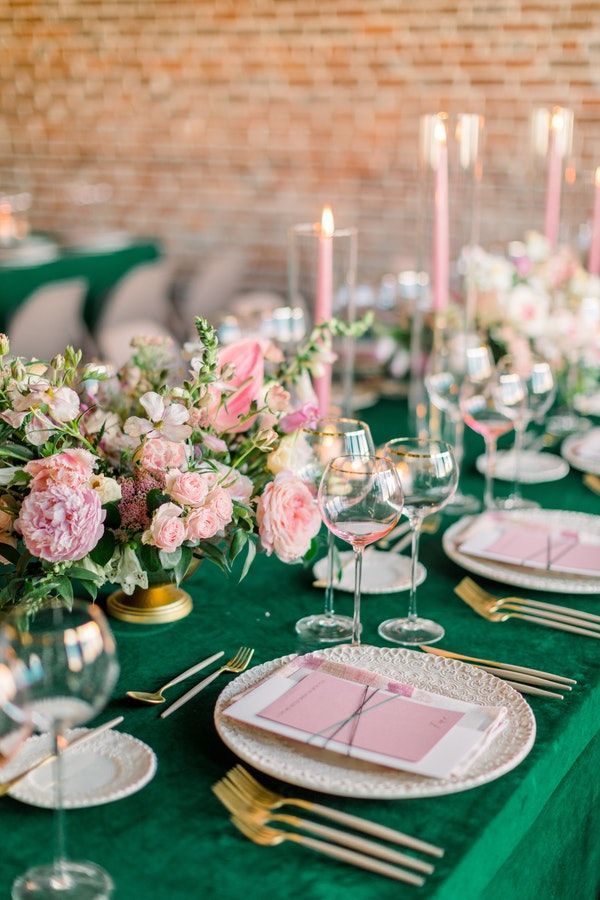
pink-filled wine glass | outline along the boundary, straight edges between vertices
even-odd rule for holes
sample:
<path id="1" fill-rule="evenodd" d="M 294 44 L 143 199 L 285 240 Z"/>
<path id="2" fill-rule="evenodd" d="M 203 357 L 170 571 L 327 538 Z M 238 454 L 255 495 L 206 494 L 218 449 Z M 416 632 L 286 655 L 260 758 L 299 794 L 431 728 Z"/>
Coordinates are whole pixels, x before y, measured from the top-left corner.
<path id="1" fill-rule="evenodd" d="M 360 645 L 361 621 L 361 592 L 362 558 L 365 547 L 385 537 L 397 524 L 403 509 L 403 491 L 395 468 L 389 460 L 367 455 L 338 457 L 329 462 L 321 480 L 318 495 L 319 508 L 325 525 L 336 536 L 351 545 L 355 555 L 355 582 L 352 645 Z"/>
<path id="2" fill-rule="evenodd" d="M 484 502 L 484 508 L 489 510 L 496 508 L 493 489 L 497 444 L 499 438 L 513 429 L 513 422 L 498 409 L 495 397 L 493 375 L 481 382 L 465 382 L 461 390 L 460 404 L 465 423 L 474 431 L 484 438 L 486 452 Z"/>

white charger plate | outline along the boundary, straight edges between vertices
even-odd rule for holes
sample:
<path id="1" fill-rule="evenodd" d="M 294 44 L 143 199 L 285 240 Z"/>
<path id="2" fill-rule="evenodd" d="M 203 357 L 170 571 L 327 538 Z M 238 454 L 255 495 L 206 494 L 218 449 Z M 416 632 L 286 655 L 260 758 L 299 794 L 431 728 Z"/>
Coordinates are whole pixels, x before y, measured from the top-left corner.
<path id="1" fill-rule="evenodd" d="M 378 551 L 368 547 L 364 552 L 361 587 L 361 594 L 384 594 L 398 592 L 409 589 L 411 584 L 411 559 L 405 555 L 388 551 Z M 334 589 L 354 593 L 354 566 L 352 562 L 354 555 L 352 551 L 345 551 L 339 554 L 342 571 L 342 579 L 338 582 L 334 582 Z M 315 578 L 323 581 L 327 579 L 327 556 L 318 561 L 313 568 Z M 417 575 L 417 585 L 421 584 L 427 576 L 427 569 L 418 562 Z"/>
<path id="2" fill-rule="evenodd" d="M 461 553 L 457 547 L 462 531 L 478 517 L 466 515 L 447 529 L 443 536 L 442 545 L 447 556 L 467 571 L 502 583 L 535 590 L 540 590 L 568 594 L 593 594 L 600 593 L 600 578 L 571 575 L 565 573 L 553 574 L 533 569 L 526 571 L 502 562 L 483 559 Z M 512 515 L 516 520 L 537 523 L 546 527 L 569 528 L 576 530 L 586 530 L 600 537 L 600 516 L 564 510 L 529 509 L 525 510 L 503 511 L 502 516 Z"/>
<path id="3" fill-rule="evenodd" d="M 600 460 L 587 459 L 585 455 L 581 455 L 577 453 L 577 447 L 582 440 L 586 440 L 595 432 L 600 432 L 600 428 L 596 428 L 581 434 L 574 434 L 570 436 L 563 442 L 561 450 L 562 455 L 572 467 L 584 472 L 597 475 L 600 475 Z"/>
<path id="4" fill-rule="evenodd" d="M 528 754 L 534 742 L 536 731 L 535 719 L 529 706 L 519 693 L 496 677 L 465 663 L 402 648 L 341 645 L 318 653 L 337 662 L 364 668 L 397 680 L 405 681 L 417 687 L 469 702 L 507 708 L 507 724 L 465 774 L 451 778 L 438 779 L 407 773 L 322 751 L 242 724 L 223 715 L 224 709 L 238 693 L 247 689 L 293 658 L 294 654 L 259 665 L 240 675 L 222 691 L 215 708 L 215 725 L 222 740 L 240 759 L 266 774 L 297 786 L 329 794 L 359 798 L 384 799 L 404 799 L 440 796 L 470 789 L 494 780 L 517 766 Z"/>
<path id="5" fill-rule="evenodd" d="M 555 454 L 539 452 L 522 451 L 520 467 L 520 482 L 524 484 L 537 484 L 555 481 L 563 478 L 569 473 L 569 466 L 565 460 Z M 496 456 L 494 471 L 494 479 L 513 482 L 515 477 L 515 461 L 514 452 L 510 451 L 499 451 Z M 486 457 L 484 453 L 476 459 L 476 468 L 481 474 L 485 474 L 486 468 Z"/>
<path id="6" fill-rule="evenodd" d="M 115 801 L 131 795 L 145 786 L 155 774 L 157 765 L 156 756 L 150 747 L 127 733 L 112 730 L 108 730 L 80 746 L 66 751 L 63 757 L 64 776 L 63 785 L 63 799 L 65 808 L 74 809 L 90 807 Z M 8 794 L 13 798 L 33 806 L 55 809 L 54 794 L 55 763 L 48 763 L 33 772 L 16 785 Z M 18 774 L 49 753 L 51 749 L 51 736 L 46 733 L 30 737 L 18 755 L 2 772 L 2 779 L 7 780 Z M 68 737 L 74 737 L 90 730 L 85 728 L 75 728 L 67 732 Z"/>

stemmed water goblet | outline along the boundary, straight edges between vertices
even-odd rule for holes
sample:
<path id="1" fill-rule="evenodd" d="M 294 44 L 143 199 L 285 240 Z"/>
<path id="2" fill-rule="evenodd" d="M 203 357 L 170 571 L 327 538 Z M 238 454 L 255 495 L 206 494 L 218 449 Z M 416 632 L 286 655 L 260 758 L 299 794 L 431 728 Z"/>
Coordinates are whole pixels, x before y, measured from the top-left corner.
<path id="1" fill-rule="evenodd" d="M 13 900 L 36 900 L 55 896 L 65 899 L 107 898 L 114 887 L 109 875 L 92 862 L 75 862 L 67 859 L 65 853 L 62 750 L 66 744 L 66 729 L 86 723 L 102 710 L 109 698 L 118 676 L 115 642 L 105 618 L 97 606 L 75 601 L 70 611 L 59 605 L 46 606 L 27 624 L 17 612 L 8 616 L 0 632 L 0 647 L 14 656 L 27 670 L 30 711 L 38 728 L 52 732 L 52 749 L 56 756 L 54 778 L 56 833 L 55 859 L 53 863 L 32 868 L 14 882 L 12 894 Z"/>
<path id="2" fill-rule="evenodd" d="M 424 518 L 440 510 L 452 499 L 458 483 L 458 469 L 452 448 L 446 442 L 415 438 L 399 438 L 387 442 L 380 453 L 391 461 L 398 474 L 404 492 L 404 513 L 408 518 L 412 536 L 411 583 L 408 613 L 406 617 L 386 620 L 380 624 L 378 631 L 381 637 L 389 641 L 410 646 L 433 643 L 444 637 L 444 629 L 436 622 L 417 616 L 417 574 L 420 532 Z"/>
<path id="3" fill-rule="evenodd" d="M 532 353 L 522 359 L 507 355 L 498 362 L 496 369 L 496 377 L 493 389 L 496 404 L 501 413 L 506 416 L 514 423 L 515 439 L 513 451 L 514 469 L 514 479 L 513 490 L 509 497 L 504 500 L 496 501 L 495 507 L 505 509 L 522 509 L 539 507 L 539 503 L 521 497 L 521 470 L 525 432 L 532 419 L 541 419 L 552 405 L 556 394 L 556 388 L 551 368 L 548 362 Z"/>
<path id="4" fill-rule="evenodd" d="M 370 456 L 375 452 L 369 426 L 358 419 L 328 416 L 318 419 L 313 426 L 300 429 L 297 433 L 290 458 L 290 467 L 309 488 L 316 498 L 320 482 L 327 465 L 332 459 L 342 456 Z M 334 612 L 334 571 L 335 537 L 333 532 L 328 529 L 327 583 L 323 613 L 310 615 L 302 618 L 296 623 L 295 630 L 304 640 L 328 643 L 346 640 L 353 634 L 353 619 Z"/>
<path id="5" fill-rule="evenodd" d="M 29 706 L 29 701 L 27 671 L 24 665 L 14 654 L 11 647 L 0 647 L 0 768 L 11 760 L 32 731 L 32 722 Z"/>
<path id="6" fill-rule="evenodd" d="M 352 546 L 355 557 L 355 582 L 352 645 L 360 645 L 361 623 L 361 590 L 362 558 L 365 547 L 385 537 L 396 525 L 402 512 L 403 492 L 396 470 L 390 460 L 370 455 L 337 457 L 329 462 L 321 480 L 318 493 L 319 506 L 323 520 L 332 533 Z"/>

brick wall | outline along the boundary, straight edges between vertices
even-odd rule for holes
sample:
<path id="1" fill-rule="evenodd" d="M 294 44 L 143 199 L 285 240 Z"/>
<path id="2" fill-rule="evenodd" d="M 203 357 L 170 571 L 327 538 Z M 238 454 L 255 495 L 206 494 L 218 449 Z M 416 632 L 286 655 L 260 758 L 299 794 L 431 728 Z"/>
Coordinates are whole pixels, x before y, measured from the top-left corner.
<path id="1" fill-rule="evenodd" d="M 251 249 L 253 264 L 249 285 L 283 287 L 286 226 L 315 217 L 324 202 L 332 202 L 338 223 L 359 225 L 362 270 L 376 276 L 400 254 L 410 255 L 414 248 L 416 148 L 418 115 L 439 109 L 483 112 L 487 118 L 485 219 L 490 231 L 512 233 L 515 203 L 506 183 L 527 183 L 528 118 L 533 105 L 559 102 L 574 107 L 576 118 L 576 157 L 589 167 L 600 163 L 600 0 L 228 0 L 3 0 L 0 9 L 0 185 L 20 177 L 29 183 L 35 198 L 34 225 L 66 231 L 75 218 L 67 185 L 80 178 L 113 184 L 110 223 L 140 232 L 160 235 L 178 258 L 189 265 L 225 245 L 243 244 Z"/>

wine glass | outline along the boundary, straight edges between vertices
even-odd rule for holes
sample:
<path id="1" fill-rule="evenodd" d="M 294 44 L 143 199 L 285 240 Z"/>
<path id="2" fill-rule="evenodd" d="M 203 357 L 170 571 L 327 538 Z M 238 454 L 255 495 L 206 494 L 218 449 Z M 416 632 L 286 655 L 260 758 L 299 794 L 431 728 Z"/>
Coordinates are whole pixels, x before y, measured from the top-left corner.
<path id="1" fill-rule="evenodd" d="M 29 707 L 28 683 L 26 667 L 15 655 L 10 647 L 0 647 L 0 768 L 11 760 L 32 731 L 32 722 Z"/>
<path id="2" fill-rule="evenodd" d="M 418 438 L 401 438 L 387 441 L 381 453 L 391 461 L 398 474 L 404 495 L 404 512 L 409 521 L 412 536 L 411 583 L 408 617 L 385 620 L 380 625 L 378 631 L 381 637 L 392 642 L 411 646 L 434 643 L 444 636 L 444 630 L 438 623 L 417 616 L 416 590 L 419 542 L 424 517 L 440 510 L 452 499 L 458 485 L 458 466 L 451 446 L 444 442 Z"/>
<path id="3" fill-rule="evenodd" d="M 493 390 L 498 409 L 514 423 L 515 439 L 513 452 L 514 466 L 514 479 L 513 490 L 509 497 L 501 501 L 496 501 L 496 506 L 505 509 L 522 509 L 539 507 L 540 503 L 530 500 L 525 500 L 521 495 L 521 470 L 525 432 L 532 419 L 541 419 L 549 409 L 555 399 L 556 388 L 551 368 L 548 362 L 542 358 L 528 353 L 527 357 L 519 358 L 507 355 L 498 362 L 496 369 L 496 379 Z"/>
<path id="4" fill-rule="evenodd" d="M 329 461 L 337 457 L 350 455 L 367 456 L 374 454 L 374 445 L 368 425 L 357 419 L 329 416 L 318 419 L 314 427 L 301 429 L 297 434 L 290 459 L 290 467 L 309 488 L 315 497 L 324 471 Z M 332 531 L 328 531 L 327 586 L 325 596 L 324 612 L 303 617 L 296 623 L 295 630 L 305 640 L 327 643 L 347 640 L 353 633 L 353 618 L 334 613 L 334 591 L 333 582 L 334 570 L 335 538 Z"/>
<path id="5" fill-rule="evenodd" d="M 445 413 L 453 431 L 452 443 L 460 478 L 464 453 L 464 423 L 459 402 L 461 386 L 471 373 L 477 376 L 482 363 L 491 365 L 488 348 L 482 345 L 478 335 L 459 332 L 449 335 L 438 350 L 430 357 L 425 378 L 425 383 L 431 402 Z M 461 515 L 476 512 L 480 507 L 480 502 L 475 496 L 462 494 L 459 486 L 451 501 L 444 509 L 449 515 Z"/>
<path id="6" fill-rule="evenodd" d="M 355 556 L 355 582 L 352 645 L 360 645 L 361 621 L 360 609 L 361 593 L 362 555 L 366 546 L 385 537 L 396 525 L 402 512 L 403 492 L 396 470 L 390 460 L 369 455 L 340 456 L 329 462 L 321 480 L 318 493 L 318 502 L 323 520 L 330 531 L 352 546 Z"/>
<path id="7" fill-rule="evenodd" d="M 91 862 L 74 862 L 66 859 L 63 802 L 63 764 L 61 751 L 66 743 L 65 730 L 88 721 L 103 709 L 115 685 L 119 670 L 114 639 L 104 616 L 98 607 L 75 600 L 71 610 L 55 604 L 45 607 L 27 624 L 17 611 L 8 616 L 3 626 L 0 640 L 27 669 L 31 713 L 38 728 L 51 731 L 53 751 L 56 755 L 54 784 L 56 816 L 55 862 L 31 869 L 15 881 L 12 894 L 13 900 L 54 897 L 69 898 L 90 898 L 109 897 L 114 885 L 108 874 Z"/>

